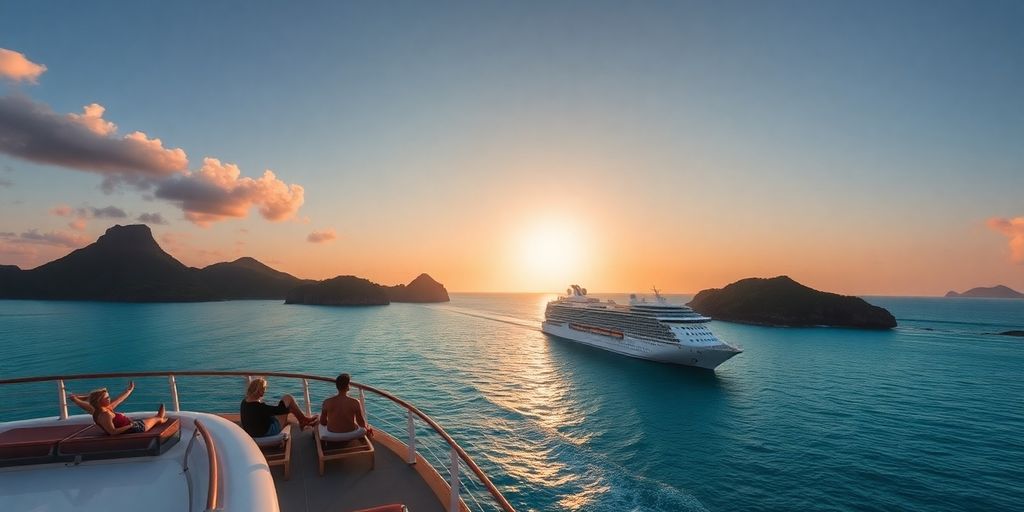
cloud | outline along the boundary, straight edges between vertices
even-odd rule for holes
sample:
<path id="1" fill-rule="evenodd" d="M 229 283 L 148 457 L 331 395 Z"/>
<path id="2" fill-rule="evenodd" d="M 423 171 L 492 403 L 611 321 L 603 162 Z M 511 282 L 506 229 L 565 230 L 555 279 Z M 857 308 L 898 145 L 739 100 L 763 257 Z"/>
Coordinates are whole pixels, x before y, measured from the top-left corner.
<path id="1" fill-rule="evenodd" d="M 39 76 L 48 69 L 46 66 L 32 62 L 26 58 L 24 54 L 11 50 L 0 48 L 0 77 L 15 82 L 23 82 L 36 83 Z"/>
<path id="2" fill-rule="evenodd" d="M 87 207 L 79 211 L 88 211 L 93 218 L 125 218 L 129 215 L 123 210 L 114 206 L 108 206 L 103 208 Z"/>
<path id="3" fill-rule="evenodd" d="M 186 153 L 180 148 L 164 148 L 161 139 L 147 137 L 145 133 L 137 131 L 120 138 L 113 136 L 116 126 L 102 119 L 103 107 L 97 104 L 86 106 L 83 114 L 58 115 L 48 106 L 21 95 L 0 96 L 0 152 L 40 163 L 58 165 L 74 169 L 99 173 L 105 176 L 110 183 L 123 182 L 142 184 L 187 170 L 188 162 Z"/>
<path id="4" fill-rule="evenodd" d="M 285 183 L 268 169 L 258 178 L 243 177 L 235 164 L 223 164 L 216 158 L 205 158 L 200 170 L 190 171 L 188 158 L 184 149 L 165 147 L 161 140 L 138 130 L 119 137 L 116 124 L 104 118 L 107 109 L 101 104 L 91 103 L 83 107 L 81 113 L 58 114 L 50 106 L 20 94 L 0 96 L 0 152 L 30 161 L 99 174 L 103 177 L 101 188 L 109 194 L 122 184 L 134 186 L 149 200 L 156 197 L 174 202 L 191 222 L 203 226 L 226 219 L 246 217 L 254 206 L 266 220 L 280 221 L 294 218 L 304 201 L 304 190 L 302 185 Z M 20 53 L 0 48 L 0 78 L 33 82 L 46 70 L 45 66 L 33 63 Z M 86 218 L 127 218 L 123 210 L 92 209 L 89 213 L 78 213 L 70 225 L 73 229 L 82 230 Z M 144 222 L 167 223 L 160 214 L 143 214 Z M 0 180 L 0 187 L 11 186 L 10 180 Z M 4 170 L 11 171 L 10 166 L 4 165 Z M 69 211 L 62 216 L 73 216 Z"/>
<path id="5" fill-rule="evenodd" d="M 87 220 L 83 218 L 76 218 L 67 224 L 72 229 L 78 231 L 84 231 L 87 226 Z"/>
<path id="6" fill-rule="evenodd" d="M 1011 253 L 1011 258 L 1014 262 L 1024 264 L 1024 217 L 1017 217 L 1012 219 L 1004 218 L 989 218 L 986 224 L 992 229 L 1000 232 L 1009 238 L 1009 246 Z"/>
<path id="7" fill-rule="evenodd" d="M 155 193 L 156 197 L 175 202 L 185 213 L 186 219 L 201 226 L 230 218 L 241 218 L 247 216 L 250 209 L 255 206 L 266 220 L 281 221 L 293 217 L 304 202 L 304 188 L 296 184 L 289 185 L 278 179 L 272 171 L 268 170 L 259 178 L 240 177 L 240 169 L 234 164 L 225 164 L 214 158 L 205 158 L 202 166 L 199 170 L 172 177 L 158 183 Z"/>
<path id="8" fill-rule="evenodd" d="M 50 213 L 57 216 L 66 217 L 71 217 L 74 213 L 74 209 L 67 205 L 58 205 L 50 210 Z"/>
<path id="9" fill-rule="evenodd" d="M 68 113 L 66 117 L 73 122 L 81 125 L 97 135 L 104 136 L 112 135 L 116 132 L 117 127 L 114 123 L 107 121 L 102 118 L 106 108 L 96 103 L 91 104 L 83 107 L 83 114 Z"/>
<path id="10" fill-rule="evenodd" d="M 332 241 L 336 239 L 337 235 L 333 229 L 328 229 L 321 231 L 314 231 L 307 236 L 307 241 L 311 243 L 324 243 Z"/>
<path id="11" fill-rule="evenodd" d="M 51 214 L 62 217 L 69 217 L 74 219 L 67 225 L 77 231 L 81 231 L 85 229 L 88 219 L 97 218 L 127 218 L 127 213 L 123 210 L 112 205 L 101 208 L 86 206 L 78 208 L 73 208 L 67 205 L 58 205 L 50 210 Z"/>
<path id="12" fill-rule="evenodd" d="M 19 258 L 20 257 L 34 257 L 39 253 L 35 248 L 14 244 L 0 243 L 0 256 L 6 256 Z"/>
<path id="13" fill-rule="evenodd" d="M 76 233 L 53 231 L 45 233 L 41 233 L 36 229 L 31 229 L 18 235 L 17 241 L 45 245 L 52 245 L 75 248 L 80 247 L 89 242 L 89 239 Z"/>
<path id="14" fill-rule="evenodd" d="M 168 221 L 164 219 L 160 213 L 143 213 L 138 216 L 136 220 L 143 223 L 149 224 L 164 225 L 168 224 Z"/>

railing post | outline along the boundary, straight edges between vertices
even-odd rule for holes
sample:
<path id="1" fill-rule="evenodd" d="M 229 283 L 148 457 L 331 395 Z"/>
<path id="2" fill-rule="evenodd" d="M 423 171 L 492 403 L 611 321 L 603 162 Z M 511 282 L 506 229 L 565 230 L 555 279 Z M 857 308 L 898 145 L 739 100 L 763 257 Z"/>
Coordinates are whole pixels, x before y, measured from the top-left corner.
<path id="1" fill-rule="evenodd" d="M 176 380 L 174 375 L 169 375 L 168 378 L 171 394 L 173 409 L 176 412 L 180 412 L 180 408 L 179 399 L 178 393 L 176 385 Z"/>
<path id="2" fill-rule="evenodd" d="M 63 379 L 58 379 L 58 384 L 59 402 L 60 412 L 59 410 L 60 419 L 65 420 L 68 418 L 67 400 L 65 384 Z"/>
<path id="3" fill-rule="evenodd" d="M 416 439 L 414 417 L 412 410 L 408 410 L 407 423 L 407 432 L 408 436 L 407 441 L 408 450 L 406 462 L 409 464 L 415 464 L 417 460 L 416 457 Z"/>
<path id="4" fill-rule="evenodd" d="M 459 512 L 460 495 L 459 466 L 459 459 L 458 454 L 454 446 L 451 449 L 451 457 L 450 480 L 451 496 L 450 501 L 449 512 Z"/>
<path id="5" fill-rule="evenodd" d="M 367 417 L 365 403 L 365 394 L 363 388 L 359 388 L 358 400 L 360 404 L 361 409 L 364 419 L 368 418 Z"/>
<path id="6" fill-rule="evenodd" d="M 302 380 L 303 389 L 305 404 L 305 410 L 307 416 L 312 416 L 311 407 L 311 401 L 308 380 L 304 378 Z"/>

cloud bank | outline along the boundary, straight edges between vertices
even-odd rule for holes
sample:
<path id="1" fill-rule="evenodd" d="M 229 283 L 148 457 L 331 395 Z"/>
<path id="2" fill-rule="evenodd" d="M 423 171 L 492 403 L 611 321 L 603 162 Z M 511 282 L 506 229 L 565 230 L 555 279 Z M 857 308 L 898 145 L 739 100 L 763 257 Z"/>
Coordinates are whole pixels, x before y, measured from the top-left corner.
<path id="1" fill-rule="evenodd" d="M 335 240 L 338 237 L 333 229 L 328 229 L 321 231 L 314 231 L 307 236 L 307 241 L 311 243 L 324 243 Z"/>
<path id="2" fill-rule="evenodd" d="M 81 247 L 88 243 L 91 239 L 76 233 L 53 231 L 42 233 L 37 229 L 33 228 L 18 235 L 11 233 L 0 233 L 0 239 L 8 240 L 17 243 L 27 243 L 45 245 L 52 245 L 64 247 L 75 248 Z"/>
<path id="3" fill-rule="evenodd" d="M 1024 217 L 1010 218 L 992 218 L 987 221 L 987 225 L 994 230 L 1000 232 L 1009 238 L 1009 246 L 1011 253 L 1011 258 L 1014 262 L 1024 264 Z"/>
<path id="4" fill-rule="evenodd" d="M 128 217 L 127 213 L 122 209 L 112 205 L 101 208 L 86 206 L 78 208 L 73 208 L 67 205 L 59 205 L 49 210 L 51 214 L 62 217 L 67 217 L 72 219 L 68 226 L 77 231 L 83 231 L 87 224 L 87 220 L 92 218 L 107 219 L 122 219 Z"/>
<path id="5" fill-rule="evenodd" d="M 32 62 L 26 58 L 24 54 L 11 50 L 0 48 L 0 78 L 6 79 L 16 82 L 23 82 L 36 83 L 39 76 L 47 70 L 46 66 Z"/>
<path id="6" fill-rule="evenodd" d="M 226 164 L 215 158 L 205 158 L 202 166 L 199 170 L 175 176 L 159 183 L 155 191 L 156 197 L 174 202 L 185 212 L 186 219 L 201 226 L 224 219 L 245 217 L 254 205 L 266 220 L 279 221 L 292 218 L 304 202 L 304 188 L 296 184 L 289 185 L 278 179 L 272 171 L 268 170 L 258 179 L 240 176 L 240 170 L 236 164 Z"/>
<path id="7" fill-rule="evenodd" d="M 35 162 L 95 173 L 103 176 L 102 188 L 110 193 L 120 184 L 132 185 L 141 190 L 154 190 L 155 197 L 171 201 L 183 210 L 186 219 L 201 226 L 226 219 L 246 217 L 254 206 L 266 220 L 279 221 L 293 218 L 304 201 L 304 188 L 297 184 L 288 184 L 277 178 L 273 171 L 267 170 L 258 178 L 242 177 L 240 169 L 234 164 L 224 164 L 216 158 L 205 158 L 200 169 L 190 172 L 188 158 L 184 149 L 164 147 L 162 141 L 138 130 L 118 138 L 116 124 L 104 118 L 105 107 L 95 102 L 84 106 L 81 113 L 58 114 L 47 105 L 20 94 L 0 97 L 0 152 Z M 0 48 L 0 78 L 33 82 L 46 70 L 45 66 L 31 62 L 21 53 Z M 73 211 L 69 208 L 60 215 L 74 218 L 70 225 L 75 230 L 84 229 L 86 218 L 126 218 L 126 213 L 121 209 L 109 210 Z M 138 219 L 155 223 L 167 223 L 160 214 L 142 214 Z M 0 186 L 10 186 L 9 180 L 4 180 Z"/>
<path id="8" fill-rule="evenodd" d="M 35 162 L 99 173 L 110 179 L 137 184 L 148 179 L 161 179 L 185 170 L 188 165 L 187 154 L 180 148 L 165 148 L 160 139 L 148 137 L 145 133 L 137 131 L 119 138 L 115 136 L 116 126 L 102 118 L 104 108 L 97 104 L 86 105 L 83 114 L 58 115 L 48 106 L 20 95 L 0 97 L 0 152 Z"/>

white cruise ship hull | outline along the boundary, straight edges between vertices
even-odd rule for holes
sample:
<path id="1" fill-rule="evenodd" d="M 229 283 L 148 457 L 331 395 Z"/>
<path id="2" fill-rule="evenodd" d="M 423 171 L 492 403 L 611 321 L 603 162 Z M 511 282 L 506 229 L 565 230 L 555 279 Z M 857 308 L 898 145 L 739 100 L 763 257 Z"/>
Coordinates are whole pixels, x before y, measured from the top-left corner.
<path id="1" fill-rule="evenodd" d="M 582 331 L 570 328 L 568 323 L 546 321 L 542 323 L 542 331 L 548 334 L 586 345 L 637 358 L 665 363 L 697 367 L 712 370 L 727 360 L 741 351 L 725 344 L 706 346 L 694 346 L 683 344 L 648 340 L 625 335 L 621 337 L 611 336 Z"/>

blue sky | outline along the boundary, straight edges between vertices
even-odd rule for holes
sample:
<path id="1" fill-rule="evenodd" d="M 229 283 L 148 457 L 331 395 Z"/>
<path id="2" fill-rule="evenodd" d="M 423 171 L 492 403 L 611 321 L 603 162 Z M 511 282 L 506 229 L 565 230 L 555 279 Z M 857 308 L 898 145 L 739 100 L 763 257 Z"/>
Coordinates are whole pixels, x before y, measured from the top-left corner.
<path id="1" fill-rule="evenodd" d="M 631 290 L 663 275 L 669 290 L 690 291 L 754 274 L 788 273 L 824 287 L 852 293 L 928 293 L 997 282 L 1024 288 L 1024 276 L 1008 245 L 1018 231 L 986 228 L 986 221 L 1024 217 L 1024 5 L 1014 2 L 610 2 L 320 3 L 301 6 L 280 2 L 121 3 L 35 2 L 0 6 L 0 45 L 48 67 L 36 84 L 4 84 L 8 94 L 23 94 L 64 114 L 96 101 L 123 134 L 137 129 L 187 153 L 193 171 L 206 156 L 237 164 L 246 177 L 272 169 L 282 181 L 305 188 L 305 203 L 292 219 L 272 223 L 254 212 L 201 227 L 183 218 L 180 207 L 130 187 L 104 194 L 97 174 L 0 155 L 14 185 L 0 188 L 0 232 L 66 230 L 66 220 L 48 213 L 56 205 L 117 206 L 131 212 L 160 212 L 171 222 L 153 229 L 180 242 L 175 255 L 196 266 L 247 253 L 303 276 L 322 277 L 352 272 L 387 282 L 407 280 L 431 266 L 458 289 L 562 288 L 562 280 L 527 279 L 507 240 L 530 225 L 566 222 L 593 255 L 572 269 L 594 289 Z M 35 254 L 0 258 L 31 268 L 68 249 L 34 245 Z M 304 242 L 309 231 L 334 229 L 339 238 L 323 245 Z M 94 218 L 84 233 L 94 238 L 109 224 Z M 415 247 L 409 262 L 379 256 L 404 251 Z M 623 245 L 656 255 L 634 261 Z"/>

